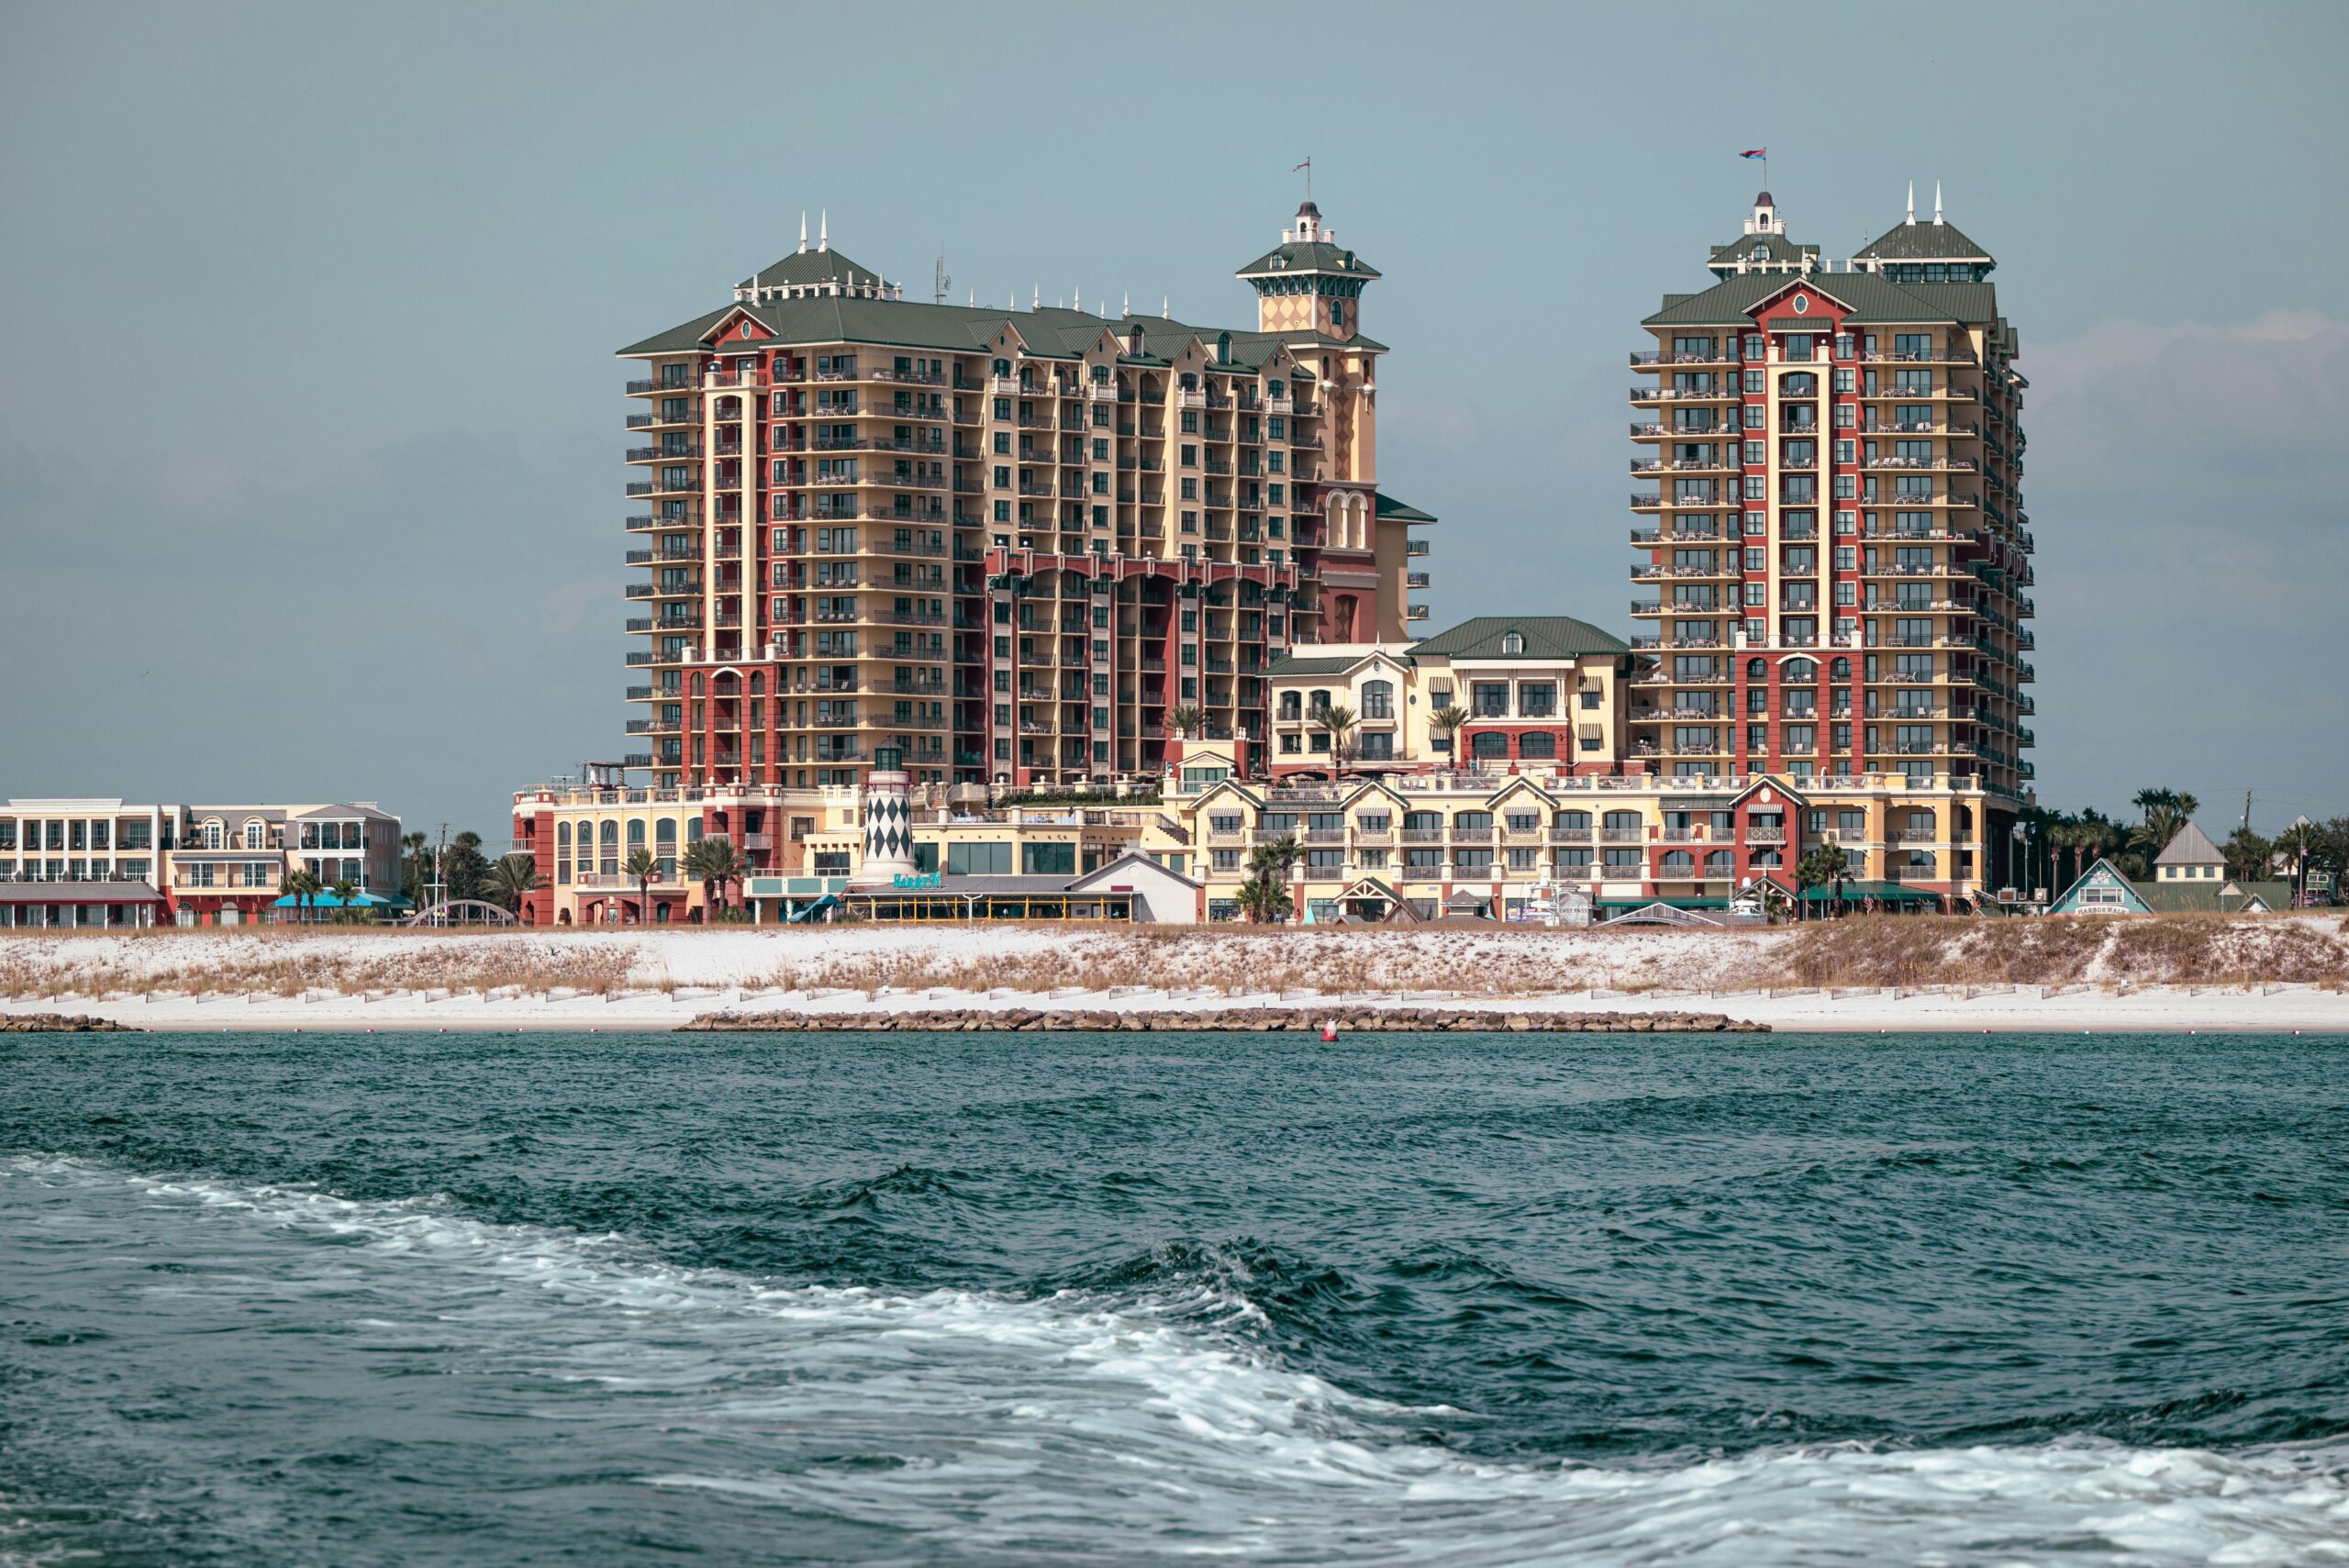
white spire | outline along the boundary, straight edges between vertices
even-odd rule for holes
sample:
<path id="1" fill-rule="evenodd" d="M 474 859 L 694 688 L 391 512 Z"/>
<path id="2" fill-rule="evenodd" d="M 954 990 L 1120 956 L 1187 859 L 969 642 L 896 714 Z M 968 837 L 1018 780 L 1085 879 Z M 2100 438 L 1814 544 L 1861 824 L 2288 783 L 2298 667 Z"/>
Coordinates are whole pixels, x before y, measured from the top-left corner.
<path id="1" fill-rule="evenodd" d="M 1913 180 L 1909 183 L 1906 225 L 1912 226 L 1916 223 L 1914 183 Z"/>
<path id="2" fill-rule="evenodd" d="M 969 307 L 975 308 L 975 290 L 974 286 L 970 289 L 968 298 Z"/>
<path id="3" fill-rule="evenodd" d="M 828 209 L 822 209 L 819 216 L 819 242 L 818 248 L 819 251 L 829 251 Z"/>
<path id="4" fill-rule="evenodd" d="M 1163 297 L 1162 315 L 1163 318 L 1171 319 L 1171 295 Z"/>
<path id="5" fill-rule="evenodd" d="M 805 253 L 808 249 L 807 231 L 804 209 L 800 215 L 798 250 L 799 253 Z"/>
<path id="6" fill-rule="evenodd" d="M 1941 183 L 1937 179 L 1935 183 L 1934 204 L 1934 223 L 1937 227 L 1943 224 L 1943 206 Z"/>

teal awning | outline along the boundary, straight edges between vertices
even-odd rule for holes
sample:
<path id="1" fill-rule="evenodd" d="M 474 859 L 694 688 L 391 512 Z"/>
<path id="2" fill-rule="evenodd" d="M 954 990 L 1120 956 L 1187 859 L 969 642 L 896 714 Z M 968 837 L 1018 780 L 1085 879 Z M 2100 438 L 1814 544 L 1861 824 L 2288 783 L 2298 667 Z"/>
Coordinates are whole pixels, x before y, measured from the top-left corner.
<path id="1" fill-rule="evenodd" d="M 315 909 L 345 907 L 344 902 L 330 890 L 322 890 L 305 900 L 295 895 L 286 895 L 274 901 L 273 907 L 291 909 L 306 907 Z M 352 896 L 348 906 L 358 908 L 406 909 L 414 907 L 412 901 L 403 896 L 387 896 L 362 891 Z"/>

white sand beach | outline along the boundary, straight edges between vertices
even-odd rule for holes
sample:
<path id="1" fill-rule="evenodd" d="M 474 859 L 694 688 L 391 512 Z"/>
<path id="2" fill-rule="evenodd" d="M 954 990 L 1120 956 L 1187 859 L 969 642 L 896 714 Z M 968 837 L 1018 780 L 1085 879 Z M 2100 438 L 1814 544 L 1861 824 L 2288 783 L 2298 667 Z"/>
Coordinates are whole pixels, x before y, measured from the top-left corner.
<path id="1" fill-rule="evenodd" d="M 2155 963 L 2123 923 L 2044 922 L 1991 927 L 1944 922 L 1946 958 L 1902 984 L 1801 984 L 1826 959 L 1844 970 L 1916 966 L 1923 922 L 1876 922 L 1877 931 L 1494 930 L 1100 932 L 1021 927 L 534 932 L 196 931 L 0 938 L 0 1013 L 75 1013 L 156 1029 L 670 1029 L 712 1011 L 896 1014 L 969 1007 L 1152 1012 L 1364 1004 L 1506 1004 L 1512 1012 L 1720 1012 L 1781 1029 L 1939 1031 L 2349 1030 L 2348 945 L 2331 915 L 2158 934 Z M 2012 949 L 2023 936 L 2042 941 L 2034 975 Z M 1989 974 L 1975 947 L 1995 938 Z M 1868 947 L 1905 943 L 1893 960 Z"/>

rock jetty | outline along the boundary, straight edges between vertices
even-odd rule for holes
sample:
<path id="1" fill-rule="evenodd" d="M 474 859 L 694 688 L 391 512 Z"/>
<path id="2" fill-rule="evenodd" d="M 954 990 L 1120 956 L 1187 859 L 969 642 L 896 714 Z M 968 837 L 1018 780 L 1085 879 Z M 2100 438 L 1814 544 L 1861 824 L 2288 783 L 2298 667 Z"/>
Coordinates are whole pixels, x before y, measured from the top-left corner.
<path id="1" fill-rule="evenodd" d="M 859 1031 L 931 1032 L 1146 1031 L 1316 1032 L 1333 1018 L 1341 1031 L 1436 1032 L 1624 1033 L 1768 1032 L 1768 1026 L 1714 1013 L 1516 1011 L 1445 1006 L 1343 1006 L 1323 1008 L 1255 1007 L 1174 1011 L 1162 1010 L 914 1009 L 890 1013 L 718 1012 L 701 1015 L 678 1027 L 683 1031 L 737 1032 Z"/>
<path id="2" fill-rule="evenodd" d="M 91 1016 L 51 1013 L 33 1013 L 29 1014 L 0 1016 L 0 1033 L 28 1033 L 139 1032 L 127 1026 L 109 1019 Z"/>

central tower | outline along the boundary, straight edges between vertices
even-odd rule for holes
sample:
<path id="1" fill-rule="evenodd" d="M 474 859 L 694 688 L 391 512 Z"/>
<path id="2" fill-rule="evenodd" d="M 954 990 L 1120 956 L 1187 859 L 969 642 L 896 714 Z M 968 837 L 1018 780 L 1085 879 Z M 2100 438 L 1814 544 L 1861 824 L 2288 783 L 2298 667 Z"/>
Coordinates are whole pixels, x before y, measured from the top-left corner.
<path id="1" fill-rule="evenodd" d="M 1310 332 L 1342 342 L 1357 338 L 1359 300 L 1364 286 L 1381 275 L 1350 250 L 1339 247 L 1324 225 L 1317 205 L 1308 199 L 1299 206 L 1293 228 L 1283 230 L 1281 246 L 1241 270 L 1237 275 L 1252 285 L 1258 295 L 1258 330 L 1267 333 Z"/>

